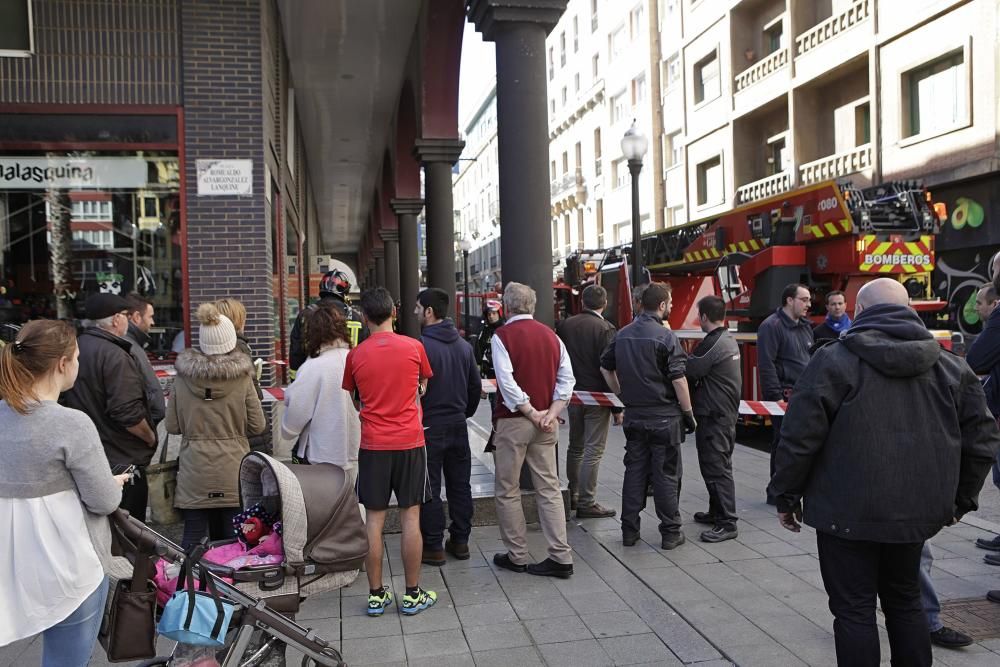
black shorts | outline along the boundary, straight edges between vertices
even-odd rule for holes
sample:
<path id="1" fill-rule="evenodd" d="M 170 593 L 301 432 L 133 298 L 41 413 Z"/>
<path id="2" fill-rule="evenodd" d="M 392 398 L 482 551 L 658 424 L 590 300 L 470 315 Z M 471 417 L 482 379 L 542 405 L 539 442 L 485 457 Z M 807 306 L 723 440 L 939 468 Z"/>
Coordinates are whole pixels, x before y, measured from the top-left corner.
<path id="1" fill-rule="evenodd" d="M 403 508 L 420 505 L 429 500 L 431 496 L 426 461 L 426 449 L 422 446 L 404 450 L 379 450 L 359 449 L 358 465 L 357 494 L 360 502 L 369 510 L 384 510 L 389 507 L 391 494 L 395 494 L 398 507 Z"/>

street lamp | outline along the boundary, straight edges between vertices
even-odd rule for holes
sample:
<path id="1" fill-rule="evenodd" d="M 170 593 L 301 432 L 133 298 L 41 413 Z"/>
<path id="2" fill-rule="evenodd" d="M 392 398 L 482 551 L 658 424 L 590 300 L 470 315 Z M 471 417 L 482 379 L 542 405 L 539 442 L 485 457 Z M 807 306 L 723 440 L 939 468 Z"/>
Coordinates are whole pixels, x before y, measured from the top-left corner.
<path id="1" fill-rule="evenodd" d="M 642 166 L 642 160 L 648 148 L 648 139 L 639 131 L 635 118 L 632 124 L 621 140 L 622 153 L 627 160 L 629 171 L 631 175 L 632 223 L 632 287 L 634 288 L 642 282 L 642 270 L 641 237 L 639 206 L 639 192 L 638 179 Z"/>
<path id="2" fill-rule="evenodd" d="M 470 317 L 468 305 L 469 293 L 469 282 L 468 259 L 469 252 L 472 248 L 472 241 L 466 237 L 462 236 L 457 244 L 463 255 L 463 314 L 464 324 L 463 328 L 468 336 L 469 323 Z"/>

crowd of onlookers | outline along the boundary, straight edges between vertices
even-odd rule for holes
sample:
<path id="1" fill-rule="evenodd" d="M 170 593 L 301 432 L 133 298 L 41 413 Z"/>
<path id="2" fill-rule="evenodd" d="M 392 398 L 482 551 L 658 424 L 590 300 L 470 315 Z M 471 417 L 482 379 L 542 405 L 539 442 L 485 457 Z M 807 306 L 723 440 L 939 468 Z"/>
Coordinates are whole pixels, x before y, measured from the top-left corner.
<path id="1" fill-rule="evenodd" d="M 289 362 L 295 374 L 275 428 L 292 446 L 293 464 L 330 464 L 344 469 L 364 508 L 369 541 L 367 614 L 377 617 L 396 601 L 402 614 L 413 615 L 435 604 L 438 594 L 419 585 L 421 563 L 442 566 L 449 558 L 468 559 L 473 513 L 468 420 L 489 393 L 497 520 L 505 551 L 494 555 L 494 565 L 517 573 L 566 578 L 574 572 L 566 525 L 567 509 L 581 519 L 619 517 L 625 547 L 638 543 L 642 513 L 651 495 L 663 550 L 679 549 L 686 541 L 679 509 L 683 439 L 693 434 L 709 506 L 693 514 L 705 543 L 739 537 L 732 459 L 743 383 L 741 352 L 727 325 L 726 302 L 712 295 L 696 303 L 702 336 L 688 353 L 667 323 L 673 299 L 669 284 L 654 282 L 633 289 L 634 320 L 618 330 L 604 316 L 608 294 L 596 283 L 581 291 L 581 312 L 550 328 L 534 319 L 535 290 L 511 281 L 500 298 L 485 300 L 480 334 L 468 343 L 449 318 L 450 294 L 433 286 L 420 292 L 414 314 L 422 326 L 419 340 L 394 332 L 398 306 L 385 288 L 369 289 L 351 306 L 346 275 L 333 270 L 321 280 L 319 301 L 300 312 L 292 329 Z M 963 359 L 943 349 L 912 308 L 900 281 L 880 277 L 853 293 L 853 319 L 842 291 L 826 293 L 826 318 L 815 327 L 808 317 L 813 295 L 805 285 L 791 284 L 757 333 L 757 370 L 763 399 L 787 407 L 772 418 L 771 479 L 765 495 L 785 529 L 799 532 L 802 520 L 816 530 L 820 567 L 833 614 L 838 663 L 848 665 L 879 664 L 876 599 L 882 602 L 894 663 L 931 665 L 930 643 L 956 648 L 972 639 L 943 625 L 930 573 L 933 557 L 927 540 L 977 507 L 977 494 L 990 467 L 999 488 L 1000 410 L 1000 313 L 993 284 L 980 289 L 976 307 L 986 326 Z M 247 310 L 232 297 L 197 306 L 197 343 L 177 355 L 175 381 L 167 398 L 145 352 L 155 315 L 153 304 L 137 295 L 97 294 L 84 304 L 89 325 L 78 337 L 67 322 L 30 321 L 0 353 L 0 457 L 0 522 L 12 537 L 0 582 L 0 646 L 42 632 L 45 665 L 87 664 L 107 596 L 110 532 L 101 518 L 120 506 L 142 520 L 147 516 L 148 492 L 145 470 L 159 446 L 157 428 L 180 437 L 175 505 L 184 519 L 182 546 L 230 537 L 239 507 L 239 463 L 250 450 L 270 452 L 272 436 L 262 403 L 259 369 L 244 334 Z M 620 509 L 598 500 L 599 471 L 611 425 L 622 426 L 626 444 Z M 405 590 L 398 602 L 382 579 L 383 531 L 390 504 L 399 509 Z M 523 468 L 530 476 L 547 553 L 539 563 L 529 556 L 521 490 Z M 566 464 L 570 508 L 565 508 L 556 456 L 563 411 L 570 422 Z M 571 400 L 575 391 L 617 396 L 619 407 Z M 977 540 L 990 563 L 1000 565 L 1000 536 Z"/>

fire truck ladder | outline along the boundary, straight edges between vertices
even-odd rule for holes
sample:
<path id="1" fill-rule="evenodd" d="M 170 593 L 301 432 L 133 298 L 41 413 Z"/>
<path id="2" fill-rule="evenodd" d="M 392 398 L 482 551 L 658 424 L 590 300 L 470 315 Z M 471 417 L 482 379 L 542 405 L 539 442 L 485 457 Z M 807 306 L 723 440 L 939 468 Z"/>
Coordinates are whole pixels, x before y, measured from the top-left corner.
<path id="1" fill-rule="evenodd" d="M 643 260 L 643 265 L 648 268 L 656 268 L 666 265 L 684 261 L 684 252 L 691 244 L 703 235 L 708 228 L 716 220 L 705 220 L 661 231 L 642 237 L 641 242 L 641 249 Z"/>
<path id="2" fill-rule="evenodd" d="M 924 200 L 924 190 L 921 184 L 915 181 L 894 181 L 862 189 L 848 182 L 841 183 L 840 187 L 852 216 L 854 223 L 862 233 L 891 234 L 904 234 L 933 233 L 936 222 L 931 210 Z"/>

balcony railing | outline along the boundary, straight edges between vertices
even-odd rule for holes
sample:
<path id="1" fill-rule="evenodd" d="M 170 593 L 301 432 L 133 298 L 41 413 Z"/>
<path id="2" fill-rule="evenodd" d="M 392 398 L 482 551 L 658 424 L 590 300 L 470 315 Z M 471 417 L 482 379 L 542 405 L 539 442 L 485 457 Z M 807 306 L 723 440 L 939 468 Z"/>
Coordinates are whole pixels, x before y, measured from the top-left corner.
<path id="1" fill-rule="evenodd" d="M 579 189 L 583 184 L 582 170 L 579 167 L 572 171 L 565 173 L 561 178 L 553 180 L 550 185 L 551 192 L 551 196 L 554 200 L 559 198 L 570 189 Z"/>
<path id="2" fill-rule="evenodd" d="M 849 151 L 829 156 L 799 166 L 800 178 L 802 185 L 807 185 L 818 182 L 837 178 L 861 171 L 871 167 L 871 144 L 866 144 Z"/>
<path id="3" fill-rule="evenodd" d="M 871 12 L 871 0 L 856 0 L 851 7 L 841 14 L 829 18 L 803 33 L 796 38 L 796 58 L 814 49 L 823 43 L 853 27 L 869 17 Z"/>
<path id="4" fill-rule="evenodd" d="M 734 82 L 734 87 L 736 92 L 740 92 L 758 81 L 787 66 L 789 59 L 789 51 L 786 47 L 776 51 L 765 58 L 737 75 Z"/>
<path id="5" fill-rule="evenodd" d="M 786 171 L 739 187 L 736 191 L 736 206 L 767 198 L 788 191 L 791 187 L 791 173 Z"/>

